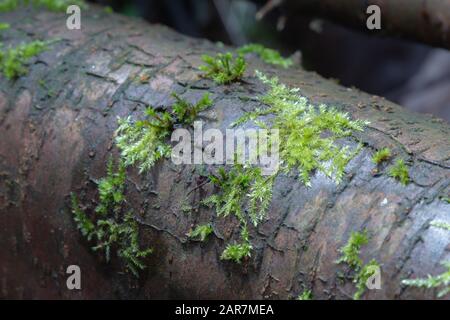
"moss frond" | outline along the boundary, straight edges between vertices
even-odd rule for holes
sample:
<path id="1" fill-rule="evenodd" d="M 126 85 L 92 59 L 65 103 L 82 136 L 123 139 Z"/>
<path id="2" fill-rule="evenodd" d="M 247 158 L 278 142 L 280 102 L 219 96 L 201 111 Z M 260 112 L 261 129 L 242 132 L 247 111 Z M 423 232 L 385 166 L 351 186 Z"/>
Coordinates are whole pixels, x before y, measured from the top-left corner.
<path id="1" fill-rule="evenodd" d="M 313 298 L 312 291 L 310 290 L 304 290 L 297 298 L 297 300 L 312 300 Z"/>
<path id="2" fill-rule="evenodd" d="M 351 268 L 355 270 L 359 270 L 362 266 L 363 262 L 360 256 L 361 246 L 368 244 L 368 238 L 367 231 L 365 230 L 362 232 L 352 232 L 350 237 L 346 245 L 342 247 L 339 251 L 341 253 L 341 257 L 335 263 L 344 263 L 348 264 Z"/>
<path id="3" fill-rule="evenodd" d="M 305 185 L 310 186 L 310 176 L 313 171 L 317 170 L 332 178 L 338 183 L 342 180 L 346 166 L 359 149 L 351 150 L 347 147 L 342 147 L 336 143 L 338 139 L 349 136 L 355 131 L 362 131 L 368 122 L 357 120 L 351 120 L 348 114 L 322 104 L 317 108 L 308 103 L 307 99 L 299 94 L 299 89 L 289 87 L 280 83 L 276 77 L 270 78 L 257 71 L 257 76 L 261 81 L 269 86 L 269 92 L 258 99 L 267 107 L 258 109 L 245 115 L 232 125 L 241 124 L 250 120 L 255 121 L 260 116 L 273 115 L 270 128 L 279 130 L 280 150 L 280 157 L 282 161 L 282 171 L 288 172 L 294 169 L 298 170 L 300 177 Z"/>
<path id="4" fill-rule="evenodd" d="M 204 72 L 204 76 L 213 80 L 219 84 L 228 84 L 232 82 L 240 80 L 243 76 L 246 69 L 246 63 L 244 58 L 240 55 L 235 58 L 234 59 L 232 53 L 228 53 L 230 52 L 224 54 L 220 53 L 214 57 L 207 55 L 203 55 L 202 59 L 205 63 L 205 65 L 200 66 L 200 70 Z"/>
<path id="5" fill-rule="evenodd" d="M 394 165 L 390 167 L 389 172 L 389 176 L 397 180 L 402 184 L 406 186 L 410 181 L 409 173 L 408 168 L 405 164 L 403 159 L 398 159 Z"/>
<path id="6" fill-rule="evenodd" d="M 202 242 L 204 242 L 213 231 L 211 224 L 202 224 L 204 225 L 200 225 L 196 226 L 196 228 L 190 231 L 188 235 L 190 239 L 198 239 Z"/>
<path id="7" fill-rule="evenodd" d="M 373 155 L 372 160 L 375 164 L 379 164 L 389 159 L 392 155 L 391 150 L 388 148 L 386 147 L 379 150 Z"/>
<path id="8" fill-rule="evenodd" d="M 96 242 L 92 247 L 92 251 L 100 251 L 104 252 L 106 261 L 109 262 L 111 258 L 111 251 L 115 249 L 117 255 L 125 265 L 125 269 L 131 272 L 136 276 L 139 276 L 139 271 L 144 269 L 145 265 L 142 260 L 152 252 L 152 248 L 140 249 L 138 238 L 139 229 L 131 211 L 124 213 L 125 207 L 125 183 L 126 175 L 124 163 L 119 163 L 116 171 L 112 160 L 110 160 L 107 166 L 107 175 L 97 182 L 98 187 L 99 201 L 94 211 L 96 213 L 90 218 L 80 207 L 76 195 L 72 193 L 72 210 L 77 227 L 86 240 Z"/>
<path id="9" fill-rule="evenodd" d="M 369 278 L 375 274 L 376 270 L 380 270 L 380 266 L 378 262 L 374 259 L 371 260 L 371 261 L 363 266 L 356 275 L 354 281 L 357 290 L 354 294 L 353 298 L 354 300 L 358 300 L 361 298 L 365 291 L 367 287 L 367 282 Z"/>
<path id="10" fill-rule="evenodd" d="M 28 70 L 26 66 L 30 58 L 39 54 L 47 49 L 47 43 L 40 41 L 35 41 L 25 44 L 21 44 L 13 48 L 9 48 L 4 50 L 0 50 L 0 70 L 4 75 L 7 78 L 11 80 L 19 77 L 28 73 Z"/>
<path id="11" fill-rule="evenodd" d="M 443 229 L 449 231 L 450 231 L 450 223 L 442 221 L 433 221 L 429 224 L 432 226 Z"/>
<path id="12" fill-rule="evenodd" d="M 230 260 L 237 263 L 241 263 L 242 259 L 247 258 L 245 257 L 250 257 L 251 255 L 252 246 L 248 243 L 242 243 L 240 244 L 229 244 L 223 252 L 221 256 L 222 261 L 223 260 Z"/>
<path id="13" fill-rule="evenodd" d="M 443 297 L 450 293 L 450 260 L 441 264 L 446 268 L 446 271 L 438 276 L 434 276 L 428 275 L 428 277 L 424 279 L 407 279 L 402 281 L 402 284 L 409 286 L 423 288 L 432 289 L 437 288 L 441 288 L 438 293 L 437 297 Z"/>
<path id="14" fill-rule="evenodd" d="M 260 44 L 248 44 L 238 48 L 237 52 L 244 55 L 251 53 L 257 54 L 260 58 L 260 59 L 269 64 L 280 66 L 284 68 L 290 67 L 293 63 L 292 59 L 288 58 L 283 58 L 280 53 L 276 50 L 265 47 Z"/>

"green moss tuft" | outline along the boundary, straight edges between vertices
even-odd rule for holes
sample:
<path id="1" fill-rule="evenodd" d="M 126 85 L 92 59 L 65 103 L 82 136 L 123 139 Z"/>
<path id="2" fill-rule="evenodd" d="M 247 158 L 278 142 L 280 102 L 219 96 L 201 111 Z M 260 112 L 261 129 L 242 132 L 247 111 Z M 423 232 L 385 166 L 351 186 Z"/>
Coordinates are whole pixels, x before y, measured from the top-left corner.
<path id="1" fill-rule="evenodd" d="M 377 270 L 380 270 L 380 266 L 378 262 L 374 259 L 373 258 L 370 262 L 361 267 L 361 268 L 354 278 L 354 282 L 357 290 L 354 294 L 353 298 L 354 300 L 358 300 L 361 298 L 365 291 L 367 287 L 367 282 L 370 277 L 374 275 Z"/>
<path id="2" fill-rule="evenodd" d="M 391 151 L 389 148 L 385 147 L 385 148 L 379 150 L 373 155 L 372 160 L 375 164 L 379 164 L 387 160 L 392 156 Z"/>
<path id="3" fill-rule="evenodd" d="M 202 97 L 199 102 L 194 105 L 182 99 L 178 95 L 174 94 L 176 101 L 172 108 L 174 112 L 170 113 L 166 111 L 162 112 L 155 111 L 152 107 L 148 107 L 145 112 L 146 119 L 132 122 L 131 117 L 117 119 L 119 126 L 115 133 L 116 137 L 115 141 L 117 146 L 121 151 L 121 155 L 126 165 L 133 165 L 138 163 L 140 172 L 148 171 L 159 159 L 170 156 L 171 148 L 165 141 L 172 131 L 175 124 L 191 124 L 195 119 L 198 113 L 212 105 L 212 102 L 207 93 Z"/>
<path id="4" fill-rule="evenodd" d="M 240 244 L 229 244 L 223 252 L 221 256 L 222 261 L 223 260 L 230 260 L 237 263 L 241 263 L 242 259 L 247 258 L 245 257 L 250 257 L 251 255 L 252 246 L 248 243 L 242 243 Z"/>
<path id="5" fill-rule="evenodd" d="M 226 54 L 219 53 L 214 57 L 207 55 L 203 55 L 202 58 L 206 65 L 200 66 L 200 70 L 204 72 L 205 77 L 213 79 L 216 83 L 221 84 L 228 84 L 232 82 L 239 81 L 243 76 L 246 69 L 246 63 L 244 58 L 240 55 L 234 59 L 232 53 L 224 53 Z"/>
<path id="6" fill-rule="evenodd" d="M 313 298 L 312 291 L 310 290 L 304 290 L 297 298 L 297 300 L 312 300 Z"/>
<path id="7" fill-rule="evenodd" d="M 30 58 L 39 54 L 47 49 L 47 43 L 40 41 L 34 41 L 26 44 L 22 44 L 18 46 L 13 48 L 9 48 L 5 50 L 0 50 L 0 70 L 4 75 L 7 78 L 11 80 L 23 75 L 27 74 L 28 70 L 26 66 Z"/>
<path id="8" fill-rule="evenodd" d="M 6 23 L 0 23 L 0 31 L 6 30 L 10 28 L 10 25 Z"/>
<path id="9" fill-rule="evenodd" d="M 442 221 L 433 221 L 429 224 L 432 226 L 443 229 L 449 231 L 450 231 L 450 223 Z"/>
<path id="10" fill-rule="evenodd" d="M 260 58 L 260 59 L 269 64 L 280 66 L 284 68 L 290 67 L 293 63 L 290 58 L 283 58 L 279 52 L 273 49 L 267 48 L 260 44 L 249 44 L 238 48 L 237 52 L 244 55 L 251 53 L 257 54 Z"/>
<path id="11" fill-rule="evenodd" d="M 429 275 L 426 279 L 411 279 L 403 280 L 401 284 L 408 286 L 431 289 L 437 288 L 441 288 L 437 295 L 439 298 L 445 296 L 450 293 L 450 261 L 448 261 L 441 264 L 446 268 L 445 272 L 437 276 L 433 276 Z"/>
<path id="12" fill-rule="evenodd" d="M 405 164 L 403 159 L 398 159 L 394 165 L 390 167 L 389 172 L 389 176 L 397 180 L 402 184 L 406 186 L 410 181 L 408 168 Z"/>
<path id="13" fill-rule="evenodd" d="M 123 163 L 119 163 L 117 171 L 114 168 L 113 160 L 110 160 L 107 167 L 107 176 L 97 181 L 99 197 L 99 202 L 95 209 L 95 215 L 90 218 L 80 207 L 78 199 L 76 195 L 72 193 L 72 211 L 77 227 L 88 241 L 96 241 L 91 250 L 104 252 L 106 261 L 109 262 L 111 258 L 111 251 L 116 248 L 116 254 L 123 262 L 126 269 L 138 277 L 139 271 L 144 269 L 145 265 L 142 260 L 152 252 L 151 248 L 144 249 L 140 249 L 138 238 L 138 226 L 131 211 L 124 213 L 125 201 L 124 191 L 125 189 L 125 167 Z"/>
<path id="14" fill-rule="evenodd" d="M 200 225 L 196 226 L 196 228 L 190 231 L 188 235 L 190 239 L 198 239 L 202 242 L 204 242 L 213 231 L 211 224 L 202 224 L 204 225 Z"/>
<path id="15" fill-rule="evenodd" d="M 353 151 L 336 143 L 338 139 L 349 136 L 355 131 L 361 131 L 368 122 L 357 120 L 351 120 L 347 114 L 322 104 L 317 108 L 308 103 L 307 99 L 299 95 L 299 89 L 293 89 L 279 83 L 276 77 L 270 79 L 258 71 L 257 74 L 262 82 L 269 85 L 270 89 L 267 94 L 258 99 L 268 107 L 249 112 L 232 125 L 236 126 L 250 120 L 254 120 L 261 116 L 273 115 L 270 128 L 279 130 L 280 149 L 280 156 L 282 164 L 281 170 L 287 173 L 296 168 L 304 184 L 310 187 L 310 176 L 313 171 L 317 170 L 332 178 L 338 183 L 342 180 L 346 166 L 358 151 L 359 147 Z"/>
<path id="16" fill-rule="evenodd" d="M 361 268 L 363 263 L 362 259 L 360 257 L 360 251 L 362 246 L 367 244 L 368 240 L 367 231 L 365 230 L 362 232 L 352 232 L 350 237 L 346 245 L 340 249 L 341 257 L 335 263 L 345 263 L 349 265 L 352 269 L 357 270 Z"/>

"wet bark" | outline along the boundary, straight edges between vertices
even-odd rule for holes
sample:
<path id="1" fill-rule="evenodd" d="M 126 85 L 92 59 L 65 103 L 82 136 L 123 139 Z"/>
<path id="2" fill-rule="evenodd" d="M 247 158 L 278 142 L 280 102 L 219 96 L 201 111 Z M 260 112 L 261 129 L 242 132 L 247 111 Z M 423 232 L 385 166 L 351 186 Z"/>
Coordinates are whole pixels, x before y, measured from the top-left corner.
<path id="1" fill-rule="evenodd" d="M 316 15 L 320 17 L 327 17 L 341 24 L 353 27 L 363 32 L 378 33 L 388 35 L 396 35 L 408 38 L 434 46 L 446 48 L 450 48 L 450 0 L 397 0 L 393 1 L 385 0 L 341 0 L 337 1 L 333 0 L 286 0 L 282 1 L 274 0 L 266 2 L 269 4 L 261 12 L 270 11 L 270 7 L 281 5 L 285 8 L 287 13 L 294 18 L 297 14 L 306 15 Z M 368 6 L 373 4 L 377 5 L 381 8 L 382 18 L 382 30 L 378 31 L 367 30 L 366 22 L 369 15 L 366 12 Z"/>
<path id="2" fill-rule="evenodd" d="M 255 58 L 250 59 L 244 82 L 223 87 L 201 78 L 197 69 L 201 62 L 200 54 L 217 52 L 221 48 L 205 40 L 185 37 L 166 28 L 111 14 L 93 8 L 82 15 L 82 31 L 70 31 L 65 28 L 65 15 L 28 10 L 1 15 L 0 20 L 11 23 L 11 30 L 4 35 L 4 42 L 10 44 L 33 39 L 62 39 L 32 61 L 29 74 L 13 82 L 0 77 L 0 276 L 1 298 L 291 298 L 310 287 L 317 299 L 349 299 L 355 290 L 345 266 L 336 265 L 340 247 L 346 243 L 351 232 L 366 228 L 371 235 L 370 242 L 361 252 L 365 262 L 374 257 L 382 264 L 382 289 L 367 292 L 364 298 L 434 298 L 434 290 L 405 289 L 400 284 L 402 279 L 443 272 L 440 261 L 448 259 L 449 234 L 428 225 L 434 219 L 449 221 L 450 207 L 439 198 L 450 193 L 450 126 L 442 120 L 409 112 L 381 98 L 343 87 L 299 67 L 283 70 L 265 65 Z M 364 132 L 343 142 L 355 146 L 360 139 L 365 147 L 347 167 L 345 180 L 339 185 L 321 175 L 314 174 L 310 189 L 292 177 L 280 176 L 276 180 L 273 199 L 266 222 L 250 232 L 254 249 L 251 259 L 240 265 L 220 260 L 220 254 L 228 243 L 238 239 L 238 223 L 232 218 L 216 218 L 214 211 L 197 205 L 199 200 L 214 192 L 209 184 L 197 189 L 198 173 L 189 166 L 175 166 L 169 161 L 160 161 L 149 174 L 138 174 L 136 168 L 128 168 L 127 200 L 139 220 L 142 246 L 153 246 L 155 251 L 147 261 L 148 267 L 137 281 L 133 276 L 122 273 L 117 261 L 105 264 L 78 232 L 72 218 L 69 195 L 72 191 L 80 194 L 83 204 L 94 206 L 96 197 L 94 180 L 105 175 L 105 163 L 111 153 L 117 155 L 112 135 L 117 126 L 117 116 L 140 116 L 147 105 L 164 108 L 172 104 L 170 94 L 174 91 L 193 102 L 206 92 L 210 92 L 215 103 L 205 118 L 204 127 L 225 129 L 245 111 L 258 107 L 258 102 L 248 98 L 264 93 L 266 89 L 252 74 L 255 69 L 280 77 L 281 81 L 296 87 L 314 103 L 328 103 L 348 112 L 355 118 L 371 120 L 370 124 Z M 385 166 L 375 175 L 371 157 L 374 150 L 387 146 L 410 164 L 412 181 L 406 188 L 387 176 Z M 214 233 L 206 243 L 189 241 L 186 234 L 194 224 L 212 222 Z M 82 291 L 66 289 L 66 267 L 75 264 L 82 269 Z M 198 210 L 185 214 L 181 207 L 187 203 Z"/>

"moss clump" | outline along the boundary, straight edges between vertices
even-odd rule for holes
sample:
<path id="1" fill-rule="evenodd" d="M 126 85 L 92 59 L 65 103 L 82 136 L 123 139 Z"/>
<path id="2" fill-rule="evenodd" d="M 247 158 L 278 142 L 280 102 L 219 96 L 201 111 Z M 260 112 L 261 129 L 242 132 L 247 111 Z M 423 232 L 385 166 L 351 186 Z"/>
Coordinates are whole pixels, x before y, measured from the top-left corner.
<path id="1" fill-rule="evenodd" d="M 200 225 L 196 226 L 196 228 L 190 231 L 188 235 L 190 239 L 198 239 L 202 242 L 204 242 L 213 231 L 211 224 L 202 224 L 204 225 Z"/>
<path id="2" fill-rule="evenodd" d="M 335 263 L 345 263 L 349 265 L 353 269 L 358 269 L 362 267 L 363 262 L 360 256 L 360 251 L 362 246 L 368 244 L 368 238 L 367 231 L 365 230 L 362 232 L 352 232 L 350 237 L 346 245 L 342 247 L 339 251 L 341 253 L 341 257 Z"/>
<path id="3" fill-rule="evenodd" d="M 426 279 L 407 279 L 402 281 L 402 284 L 414 287 L 432 289 L 437 288 L 441 288 L 437 295 L 439 298 L 443 297 L 450 293 L 450 261 L 441 264 L 446 268 L 445 272 L 437 276 L 433 276 L 429 275 Z"/>
<path id="4" fill-rule="evenodd" d="M 398 159 L 394 165 L 390 167 L 389 172 L 389 176 L 397 180 L 402 184 L 406 186 L 410 181 L 408 168 L 405 164 L 403 159 Z"/>
<path id="5" fill-rule="evenodd" d="M 360 299 L 366 289 L 367 280 L 377 272 L 380 268 L 379 264 L 374 258 L 368 263 L 364 265 L 360 255 L 362 246 L 368 244 L 368 238 L 367 231 L 365 230 L 362 232 L 352 232 L 347 244 L 340 249 L 341 257 L 335 263 L 346 263 L 355 273 L 353 280 L 357 290 L 355 293 L 353 298 L 356 300 Z"/>
<path id="6" fill-rule="evenodd" d="M 0 23 L 0 31 L 6 30 L 10 28 L 10 25 L 6 23 Z"/>
<path id="7" fill-rule="evenodd" d="M 12 11 L 16 9 L 20 6 L 32 5 L 36 7 L 40 7 L 45 8 L 51 11 L 60 12 L 66 12 L 68 6 L 73 5 L 77 5 L 81 8 L 86 8 L 87 6 L 86 2 L 81 0 L 0 0 L 0 12 L 8 12 Z"/>
<path id="8" fill-rule="evenodd" d="M 392 156 L 391 151 L 389 148 L 385 147 L 385 148 L 379 150 L 373 155 L 372 160 L 375 164 L 379 164 L 387 160 Z"/>
<path id="9" fill-rule="evenodd" d="M 72 193 L 72 211 L 77 227 L 88 241 L 95 241 L 95 245 L 91 248 L 95 251 L 100 251 L 104 252 L 106 261 L 109 262 L 111 258 L 111 252 L 114 248 L 118 257 L 122 260 L 125 265 L 126 270 L 132 272 L 135 276 L 139 276 L 139 271 L 144 269 L 145 265 L 142 260 L 152 252 L 151 248 L 144 249 L 140 249 L 138 238 L 138 226 L 131 211 L 125 212 L 125 199 L 124 194 L 126 174 L 124 163 L 119 163 L 117 171 L 114 170 L 114 165 L 112 159 L 108 162 L 107 171 L 107 176 L 97 181 L 99 197 L 99 202 L 95 209 L 95 214 L 90 218 L 81 208 L 77 196 Z"/>
<path id="10" fill-rule="evenodd" d="M 116 145 L 121 151 L 121 155 L 126 165 L 133 165 L 138 162 L 140 172 L 148 171 L 159 159 L 170 156 L 171 148 L 165 141 L 173 129 L 175 124 L 191 124 L 195 119 L 198 113 L 212 105 L 212 101 L 206 93 L 196 104 L 192 104 L 182 99 L 178 95 L 173 94 L 176 101 L 172 108 L 172 112 L 159 112 L 150 107 L 145 110 L 146 119 L 133 122 L 130 117 L 118 119 L 119 126 L 116 132 Z"/>
<path id="11" fill-rule="evenodd" d="M 244 58 L 240 55 L 234 59 L 232 53 L 224 53 L 226 54 L 219 53 L 214 57 L 207 55 L 203 55 L 202 60 L 207 64 L 200 66 L 200 70 L 204 72 L 204 76 L 213 79 L 216 83 L 221 84 L 228 84 L 232 82 L 239 81 L 243 76 L 246 69 L 246 63 Z"/>
<path id="12" fill-rule="evenodd" d="M 284 68 L 290 67 L 293 63 L 292 59 L 288 58 L 283 58 L 279 52 L 273 49 L 267 48 L 260 44 L 249 44 L 238 48 L 237 52 L 244 55 L 251 53 L 257 54 L 260 58 L 260 59 L 269 64 L 280 66 Z"/>
<path id="13" fill-rule="evenodd" d="M 258 99 L 268 107 L 259 109 L 248 113 L 233 124 L 238 125 L 247 121 L 256 119 L 261 116 L 271 115 L 275 116 L 270 120 L 270 128 L 279 130 L 281 170 L 287 173 L 296 168 L 304 184 L 310 187 L 310 176 L 313 171 L 317 170 L 334 179 L 338 183 L 342 180 L 346 166 L 360 148 L 352 151 L 347 147 L 342 147 L 336 143 L 338 139 L 349 136 L 355 131 L 361 131 L 368 122 L 357 120 L 351 120 L 347 114 L 322 104 L 317 108 L 308 103 L 307 99 L 299 95 L 299 89 L 292 89 L 278 82 L 276 77 L 270 79 L 258 71 L 257 75 L 262 82 L 269 85 L 270 89 L 267 94 Z"/>
<path id="14" fill-rule="evenodd" d="M 442 221 L 433 221 L 429 224 L 432 226 L 446 230 L 450 231 L 450 223 Z"/>
<path id="15" fill-rule="evenodd" d="M 47 49 L 47 43 L 40 41 L 34 41 L 29 43 L 25 44 L 18 45 L 17 47 L 11 48 L 4 50 L 0 48 L 0 69 L 4 76 L 10 80 L 18 78 L 20 76 L 27 74 L 28 70 L 26 66 L 28 62 L 32 57 L 37 55 Z"/>
<path id="16" fill-rule="evenodd" d="M 297 298 L 297 300 L 312 300 L 313 298 L 313 296 L 311 290 L 304 290 Z"/>
<path id="17" fill-rule="evenodd" d="M 223 167 L 218 169 L 218 174 L 209 176 L 210 181 L 221 191 L 207 198 L 202 202 L 206 205 L 215 207 L 218 217 L 225 217 L 232 215 L 236 217 L 240 223 L 241 227 L 241 234 L 242 244 L 229 245 L 222 254 L 222 259 L 231 260 L 238 262 L 244 257 L 249 257 L 252 246 L 250 244 L 247 225 L 249 221 L 256 227 L 265 217 L 272 198 L 272 188 L 274 176 L 264 177 L 260 168 L 246 165 L 237 164 L 227 172 Z"/>

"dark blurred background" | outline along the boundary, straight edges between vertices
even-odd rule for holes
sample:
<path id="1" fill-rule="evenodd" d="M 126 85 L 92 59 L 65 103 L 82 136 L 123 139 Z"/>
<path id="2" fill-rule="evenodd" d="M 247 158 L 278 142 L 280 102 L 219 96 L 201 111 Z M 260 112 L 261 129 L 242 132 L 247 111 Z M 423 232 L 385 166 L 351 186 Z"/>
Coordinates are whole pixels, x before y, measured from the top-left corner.
<path id="1" fill-rule="evenodd" d="M 313 17 L 290 16 L 281 9 L 275 9 L 259 20 L 254 17 L 265 1 L 235 0 L 90 0 L 110 7 L 116 12 L 132 16 L 140 16 L 152 23 L 159 23 L 167 25 L 184 34 L 238 46 L 251 42 L 259 43 L 277 49 L 287 56 L 301 51 L 301 63 L 306 69 L 316 71 L 324 77 L 332 78 L 346 86 L 353 86 L 370 93 L 383 96 L 408 108 L 420 112 L 433 114 L 450 122 L 450 51 L 436 48 L 396 38 L 382 38 L 365 34 Z"/>

